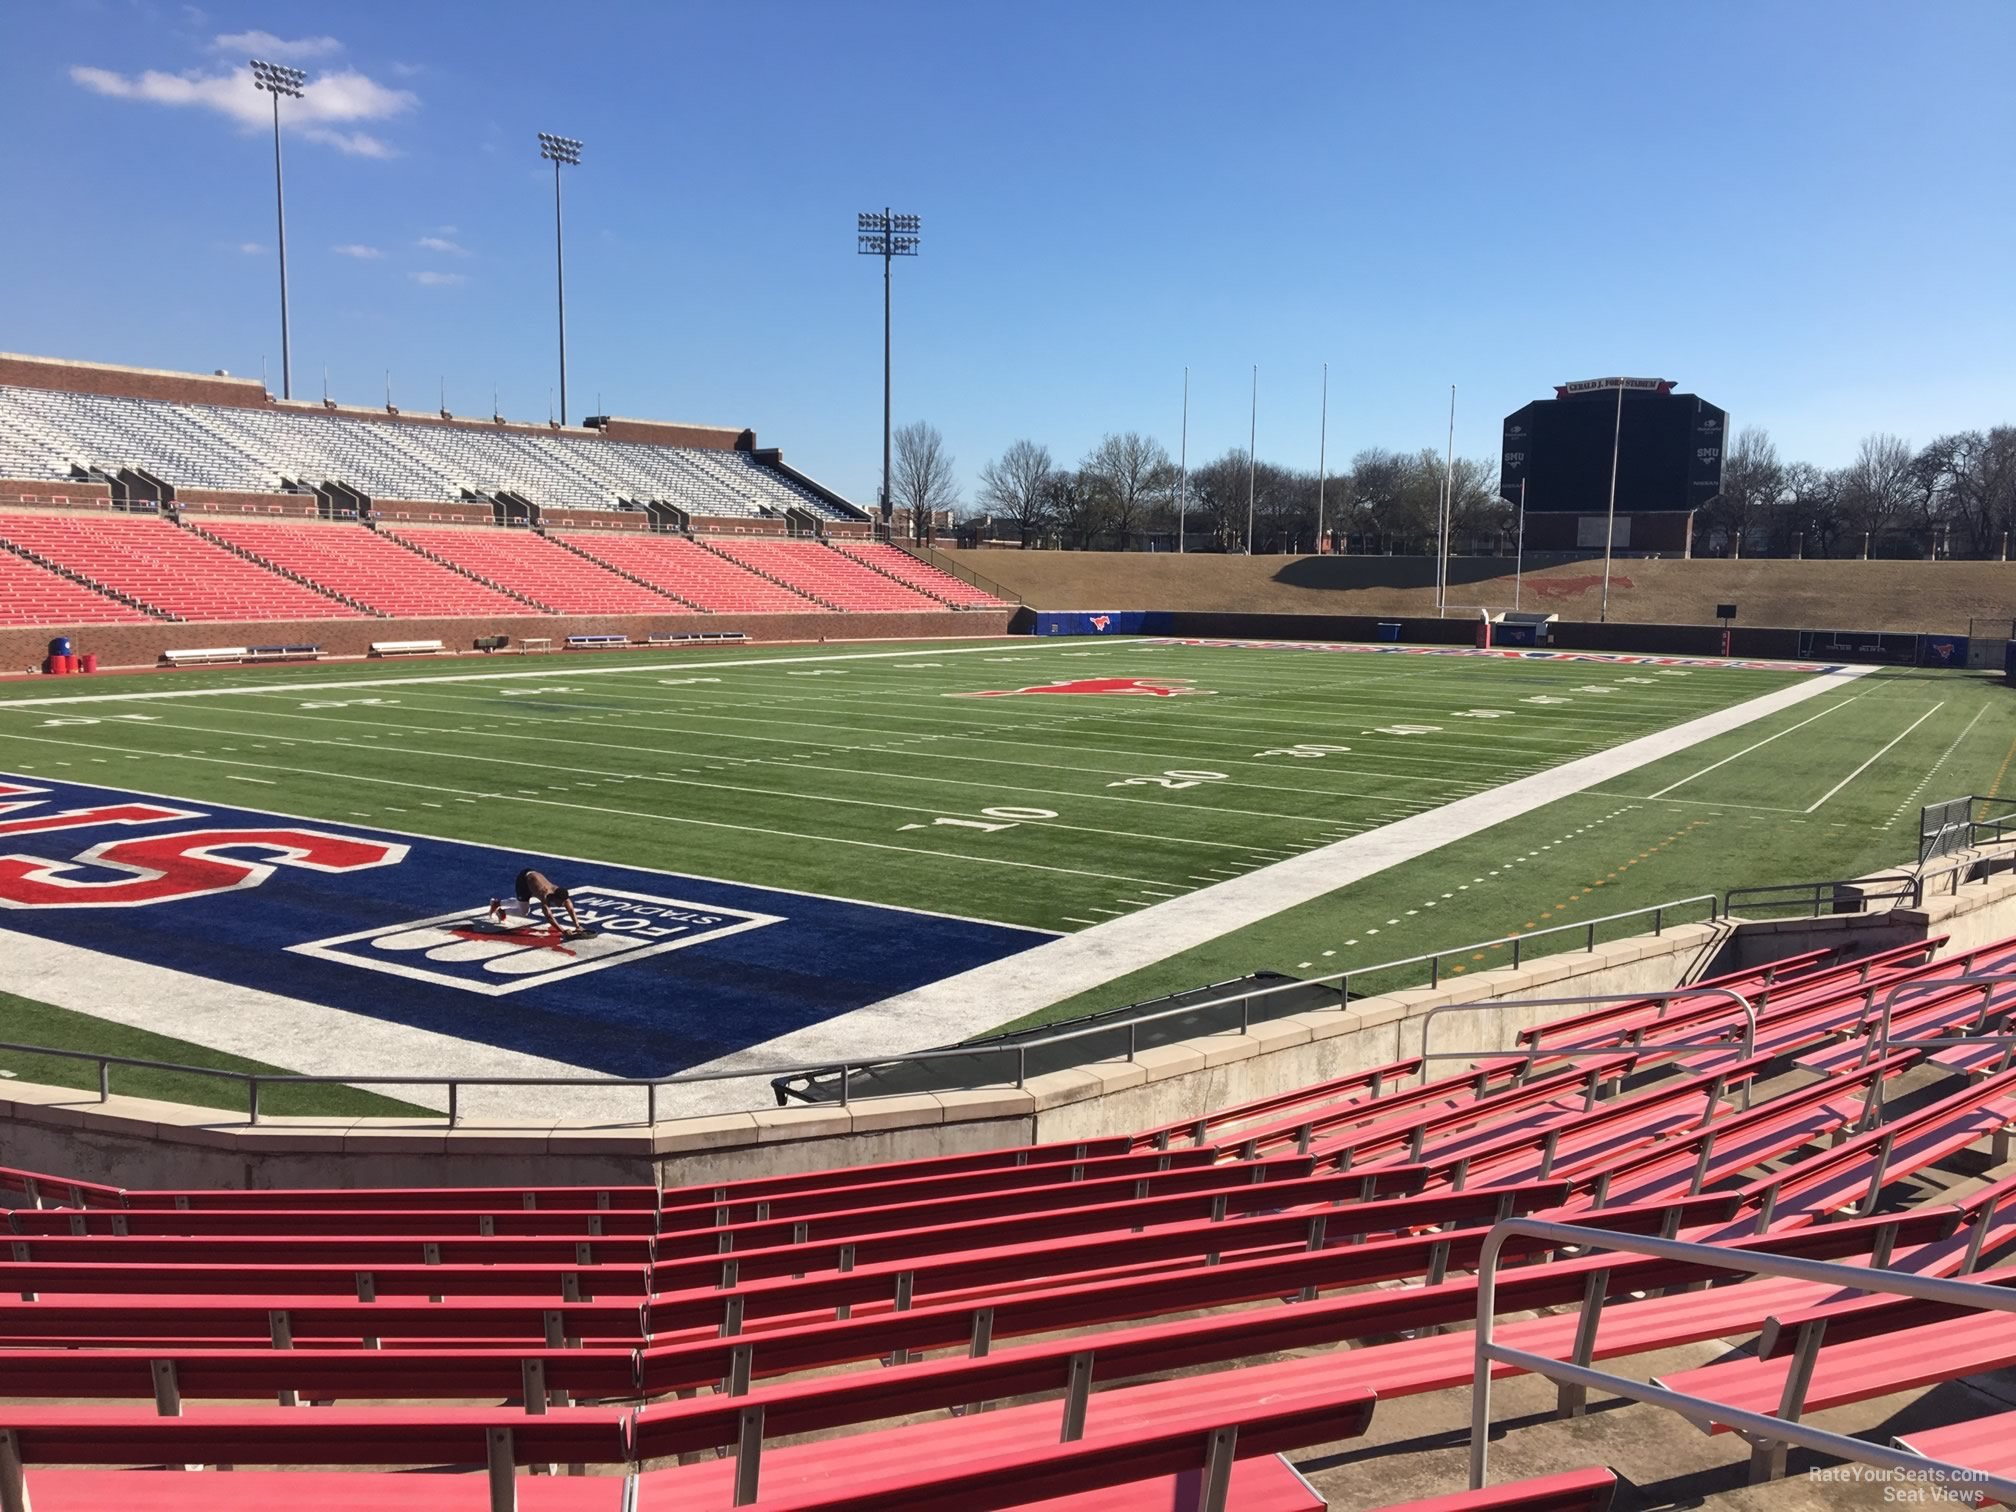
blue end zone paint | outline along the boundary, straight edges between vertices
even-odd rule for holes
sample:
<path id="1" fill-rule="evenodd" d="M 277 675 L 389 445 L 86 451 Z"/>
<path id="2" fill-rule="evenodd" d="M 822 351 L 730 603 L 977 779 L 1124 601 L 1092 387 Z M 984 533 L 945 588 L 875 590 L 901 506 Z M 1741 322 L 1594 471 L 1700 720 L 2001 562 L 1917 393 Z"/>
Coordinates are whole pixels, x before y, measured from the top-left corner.
<path id="1" fill-rule="evenodd" d="M 615 865 L 573 861 L 316 820 L 286 820 L 287 827 L 402 844 L 407 853 L 394 863 L 342 874 L 278 864 L 259 886 L 135 907 L 0 907 L 0 928 L 615 1074 L 667 1074 L 1044 943 L 1047 933 Z M 281 827 L 272 813 L 171 798 L 167 802 L 200 818 L 72 828 L 0 838 L 0 853 L 45 859 L 76 880 L 109 880 L 127 874 L 71 860 L 98 844 L 201 829 Z M 516 874 L 530 866 L 572 890 L 583 916 L 601 925 L 598 937 L 561 955 L 544 935 L 518 931 L 492 940 L 476 927 L 490 898 L 511 895 Z M 129 791 L 17 776 L 32 791 L 1 824 L 52 812 L 135 801 Z M 275 1025 L 274 1058 L 284 1063 L 286 1025 Z"/>

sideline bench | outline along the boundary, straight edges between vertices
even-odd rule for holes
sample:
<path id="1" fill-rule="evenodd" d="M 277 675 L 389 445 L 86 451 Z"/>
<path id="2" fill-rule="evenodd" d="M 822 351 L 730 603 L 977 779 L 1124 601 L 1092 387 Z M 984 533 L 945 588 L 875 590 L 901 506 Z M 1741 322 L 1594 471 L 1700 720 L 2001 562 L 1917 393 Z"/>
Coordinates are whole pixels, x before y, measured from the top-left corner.
<path id="1" fill-rule="evenodd" d="M 162 651 L 160 658 L 162 663 L 172 666 L 235 662 L 262 662 L 292 660 L 317 660 L 327 655 L 320 645 L 301 644 L 241 647 L 178 648 Z"/>
<path id="2" fill-rule="evenodd" d="M 583 634 L 567 636 L 565 645 L 569 649 L 612 649 L 629 647 L 632 643 L 628 634 Z"/>
<path id="3" fill-rule="evenodd" d="M 654 646 L 666 646 L 703 643 L 741 642 L 748 640 L 747 633 L 739 631 L 706 631 L 702 632 L 653 632 L 649 635 L 647 644 Z"/>
<path id="4" fill-rule="evenodd" d="M 375 657 L 385 657 L 399 655 L 439 654 L 447 650 L 442 640 L 423 640 L 371 642 L 368 655 Z"/>

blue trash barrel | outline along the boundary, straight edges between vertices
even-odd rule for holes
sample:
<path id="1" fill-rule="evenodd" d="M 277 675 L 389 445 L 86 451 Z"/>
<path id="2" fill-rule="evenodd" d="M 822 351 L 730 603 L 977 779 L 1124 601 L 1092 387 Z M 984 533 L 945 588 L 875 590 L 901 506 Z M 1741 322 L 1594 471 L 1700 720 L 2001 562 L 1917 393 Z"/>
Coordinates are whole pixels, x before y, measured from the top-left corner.
<path id="1" fill-rule="evenodd" d="M 63 656 L 68 656 L 72 654 L 72 641 L 70 637 L 64 636 L 58 636 L 51 639 L 48 645 L 48 655 L 52 657 Z"/>
<path id="2" fill-rule="evenodd" d="M 1400 622 L 1382 621 L 1377 623 L 1376 639 L 1383 642 L 1396 642 L 1400 640 L 1402 626 Z"/>

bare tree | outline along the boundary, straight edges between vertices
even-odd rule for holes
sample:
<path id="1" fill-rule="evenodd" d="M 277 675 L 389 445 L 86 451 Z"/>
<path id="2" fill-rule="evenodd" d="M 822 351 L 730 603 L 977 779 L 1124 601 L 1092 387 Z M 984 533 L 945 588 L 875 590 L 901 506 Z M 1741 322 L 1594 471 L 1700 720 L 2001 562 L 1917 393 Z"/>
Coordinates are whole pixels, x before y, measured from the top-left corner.
<path id="1" fill-rule="evenodd" d="M 1746 427 L 1725 455 L 1720 496 L 1702 512 L 1702 523 L 1710 533 L 1710 548 L 1720 547 L 1733 553 L 1738 547 L 1738 536 L 1749 536 L 1755 545 L 1761 545 L 1761 534 L 1773 520 L 1785 492 L 1786 471 L 1768 431 L 1758 427 Z M 1712 537 L 1719 531 L 1721 538 L 1719 542 Z"/>
<path id="2" fill-rule="evenodd" d="M 1051 474 L 1045 485 L 1049 519 L 1056 529 L 1065 549 L 1090 550 L 1110 523 L 1110 504 L 1100 480 L 1084 470 L 1060 470 Z"/>
<path id="3" fill-rule="evenodd" d="M 1192 470 L 1189 481 L 1189 509 L 1192 516 L 1213 539 L 1219 551 L 1243 550 L 1247 493 L 1248 465 L 1246 450 L 1235 448 L 1214 461 Z"/>
<path id="4" fill-rule="evenodd" d="M 1117 549 L 1128 550 L 1134 534 L 1146 524 L 1153 506 L 1171 490 L 1175 480 L 1175 469 L 1162 445 L 1138 432 L 1106 435 L 1081 464 L 1081 472 L 1090 478 L 1103 496 L 1107 526 L 1115 533 Z"/>
<path id="5" fill-rule="evenodd" d="M 1855 460 L 1839 473 L 1842 528 L 1857 538 L 1852 544 L 1859 551 L 1863 534 L 1873 541 L 1887 531 L 1894 529 L 1907 517 L 1917 492 L 1914 477 L 1914 454 L 1906 441 L 1893 435 L 1881 434 L 1863 438 Z"/>
<path id="6" fill-rule="evenodd" d="M 953 471 L 954 459 L 946 452 L 942 435 L 934 425 L 919 421 L 899 428 L 894 435 L 894 475 L 892 485 L 896 505 L 910 511 L 913 538 L 921 541 L 929 538 L 934 514 L 956 508 L 960 497 Z"/>
<path id="7" fill-rule="evenodd" d="M 1049 504 L 1047 484 L 1055 468 L 1049 449 L 1031 440 L 1021 438 L 1011 444 L 999 459 L 987 463 L 980 472 L 979 501 L 989 512 L 1006 517 L 1017 529 L 1022 548 L 1028 548 L 1046 524 Z"/>

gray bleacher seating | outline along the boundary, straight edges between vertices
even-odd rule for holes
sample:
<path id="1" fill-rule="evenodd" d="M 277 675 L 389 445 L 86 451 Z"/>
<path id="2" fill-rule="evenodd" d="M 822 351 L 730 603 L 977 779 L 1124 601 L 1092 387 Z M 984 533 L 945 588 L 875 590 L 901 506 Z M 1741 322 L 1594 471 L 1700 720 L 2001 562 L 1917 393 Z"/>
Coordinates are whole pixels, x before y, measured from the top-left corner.
<path id="1" fill-rule="evenodd" d="M 771 517 L 793 508 L 828 518 L 849 517 L 815 493 L 744 453 L 604 440 L 580 435 L 417 424 L 329 415 L 303 405 L 256 408 L 176 403 L 0 385 L 0 476 L 24 479 L 68 478 L 77 467 L 139 467 L 179 486 L 250 491 L 341 481 L 374 498 L 453 501 L 474 493 L 516 492 L 548 508 L 609 511 L 623 501 L 660 500 L 702 518 Z"/>

